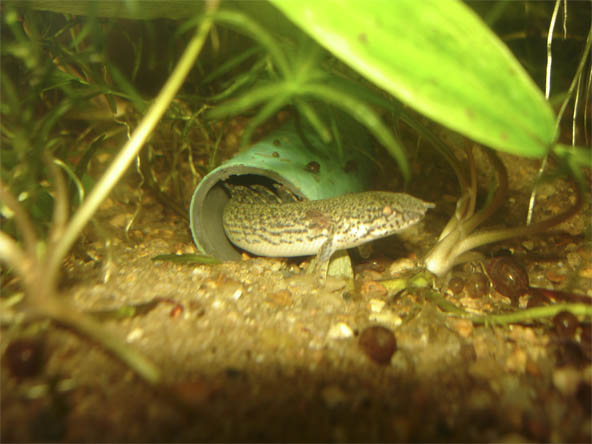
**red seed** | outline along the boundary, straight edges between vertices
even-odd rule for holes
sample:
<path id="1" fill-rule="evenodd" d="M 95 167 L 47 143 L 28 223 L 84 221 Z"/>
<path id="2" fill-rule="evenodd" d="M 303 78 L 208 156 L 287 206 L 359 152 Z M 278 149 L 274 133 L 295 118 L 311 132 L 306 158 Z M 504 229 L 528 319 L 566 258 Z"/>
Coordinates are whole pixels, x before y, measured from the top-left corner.
<path id="1" fill-rule="evenodd" d="M 579 323 L 577 318 L 571 313 L 567 311 L 563 311 L 556 315 L 553 319 L 553 323 L 557 334 L 560 338 L 568 339 L 574 336 Z"/>
<path id="2" fill-rule="evenodd" d="M 43 366 L 44 358 L 43 346 L 40 341 L 33 339 L 18 339 L 10 343 L 6 349 L 4 355 L 5 362 L 13 375 L 18 378 L 30 378 L 36 376 L 40 371 Z"/>
<path id="3" fill-rule="evenodd" d="M 528 291 L 529 286 L 528 275 L 523 265 L 512 257 L 506 256 L 497 257 L 487 262 L 486 267 L 489 275 L 496 291 L 510 298 L 514 304 L 517 304 L 519 297 Z"/>
<path id="4" fill-rule="evenodd" d="M 484 297 L 488 295 L 490 286 L 489 279 L 482 273 L 472 273 L 468 278 L 465 284 L 468 294 L 472 298 L 480 298 Z"/>
<path id="5" fill-rule="evenodd" d="M 449 280 L 448 284 L 448 288 L 452 291 L 453 294 L 458 295 L 461 293 L 465 285 L 465 284 L 464 280 L 459 277 L 453 277 Z"/>
<path id="6" fill-rule="evenodd" d="M 396 339 L 392 331 L 382 326 L 371 326 L 362 331 L 359 340 L 359 346 L 368 357 L 377 363 L 384 365 L 388 364 L 397 347 Z"/>

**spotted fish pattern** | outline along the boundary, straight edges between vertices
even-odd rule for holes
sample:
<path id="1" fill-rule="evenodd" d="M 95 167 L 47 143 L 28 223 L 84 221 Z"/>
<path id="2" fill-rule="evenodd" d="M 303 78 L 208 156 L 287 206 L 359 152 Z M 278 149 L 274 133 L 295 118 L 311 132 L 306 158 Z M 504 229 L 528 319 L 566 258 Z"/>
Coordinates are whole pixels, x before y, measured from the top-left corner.
<path id="1" fill-rule="evenodd" d="M 235 192 L 223 211 L 223 226 L 228 239 L 236 246 L 252 254 L 271 257 L 287 257 L 317 255 L 319 263 L 327 262 L 335 251 L 356 247 L 373 240 L 391 235 L 420 221 L 434 204 L 425 202 L 408 194 L 374 191 L 348 194 L 329 199 L 282 203 L 274 203 L 269 200 L 263 203 L 258 203 L 251 197 L 235 198 Z"/>

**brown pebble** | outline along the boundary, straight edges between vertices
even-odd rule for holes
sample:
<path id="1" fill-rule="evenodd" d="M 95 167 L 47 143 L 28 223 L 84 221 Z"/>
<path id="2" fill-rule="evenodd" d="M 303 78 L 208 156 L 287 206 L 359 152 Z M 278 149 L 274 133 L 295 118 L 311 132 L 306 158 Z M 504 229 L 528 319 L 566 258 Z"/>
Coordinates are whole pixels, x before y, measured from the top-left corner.
<path id="1" fill-rule="evenodd" d="M 362 283 L 360 290 L 361 294 L 366 297 L 375 297 L 386 296 L 388 292 L 386 288 L 379 282 L 372 280 L 367 280 Z"/>
<path id="2" fill-rule="evenodd" d="M 368 357 L 378 364 L 386 365 L 390 363 L 390 360 L 397 348 L 396 338 L 392 331 L 382 326 L 371 326 L 362 331 L 359 340 L 359 346 Z"/>
<path id="3" fill-rule="evenodd" d="M 551 269 L 548 269 L 545 273 L 545 277 L 551 282 L 555 283 L 559 283 L 564 282 L 568 275 L 560 273 L 555 270 Z"/>
<path id="4" fill-rule="evenodd" d="M 360 279 L 364 281 L 372 280 L 375 281 L 381 279 L 383 276 L 383 272 L 378 271 L 373 269 L 366 269 L 362 271 L 361 271 L 359 275 Z"/>
<path id="5" fill-rule="evenodd" d="M 212 382 L 214 383 L 199 380 L 195 381 L 186 381 L 166 387 L 166 390 L 177 400 L 179 400 L 186 405 L 191 406 L 203 404 L 207 402 L 218 388 L 219 382 L 217 381 Z"/>
<path id="6" fill-rule="evenodd" d="M 268 297 L 268 302 L 274 305 L 279 306 L 288 306 L 293 303 L 292 294 L 289 290 L 285 289 L 272 293 L 270 293 Z"/>
<path id="7" fill-rule="evenodd" d="M 175 318 L 178 317 L 182 315 L 184 311 L 184 308 L 182 304 L 176 304 L 171 310 L 169 314 L 170 319 L 171 318 Z"/>
<path id="8" fill-rule="evenodd" d="M 393 278 L 400 276 L 409 272 L 417 268 L 417 266 L 415 262 L 409 258 L 402 258 L 393 262 L 389 267 L 389 273 Z"/>
<path id="9" fill-rule="evenodd" d="M 583 267 L 578 271 L 578 275 L 581 277 L 589 279 L 592 279 L 592 265 L 588 265 L 584 267 Z"/>

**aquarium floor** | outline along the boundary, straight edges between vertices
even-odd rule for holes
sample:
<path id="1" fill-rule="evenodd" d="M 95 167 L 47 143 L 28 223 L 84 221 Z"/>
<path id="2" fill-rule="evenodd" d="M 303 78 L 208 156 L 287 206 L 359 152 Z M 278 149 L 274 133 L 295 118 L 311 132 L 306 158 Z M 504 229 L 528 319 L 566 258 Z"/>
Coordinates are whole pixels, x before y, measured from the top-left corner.
<path id="1" fill-rule="evenodd" d="M 522 325 L 480 326 L 447 314 L 417 288 L 391 293 L 379 282 L 426 252 L 454 208 L 454 196 L 438 196 L 439 184 L 427 182 L 417 186 L 416 195 L 427 200 L 441 199 L 438 208 L 402 240 L 378 241 L 370 259 L 355 259 L 356 288 L 348 291 L 345 280 L 329 279 L 325 287 L 303 271 L 308 259 L 293 260 L 244 257 L 240 262 L 211 265 L 191 265 L 151 260 L 159 254 L 196 252 L 186 223 L 145 194 L 140 212 L 126 237 L 124 228 L 137 206 L 119 197 L 134 189 L 125 183 L 102 207 L 95 224 L 89 225 L 64 267 L 60 296 L 82 311 L 101 311 L 152 302 L 149 308 L 125 319 L 103 318 L 102 325 L 161 368 L 163 385 L 150 387 L 110 353 L 73 330 L 42 321 L 4 325 L 1 337 L 1 441 L 135 442 L 290 441 L 391 441 L 591 442 L 591 340 L 582 329 L 569 341 L 558 336 L 550 320 Z M 489 246 L 484 253 L 507 248 L 523 260 L 533 286 L 562 289 L 591 296 L 592 269 L 590 249 L 582 234 L 589 224 L 590 209 L 587 203 L 578 216 L 549 235 Z M 504 156 L 510 175 L 511 196 L 498 221 L 517 224 L 523 219 L 528 187 L 537 163 Z M 476 298 L 467 288 L 455 294 L 447 289 L 448 279 L 434 280 L 435 287 L 447 300 L 474 314 L 518 308 L 492 288 Z M 362 330 L 379 324 L 395 332 L 397 348 L 389 363 L 371 360 L 357 341 Z M 10 365 L 7 346 L 21 340 L 39 344 L 40 368 L 23 375 Z M 547 184 L 541 195 L 544 217 L 564 209 L 571 193 L 566 184 L 557 189 Z M 480 269 L 479 263 L 457 269 L 450 275 L 464 278 Z M 523 307 L 530 297 L 525 294 L 519 304 Z"/>

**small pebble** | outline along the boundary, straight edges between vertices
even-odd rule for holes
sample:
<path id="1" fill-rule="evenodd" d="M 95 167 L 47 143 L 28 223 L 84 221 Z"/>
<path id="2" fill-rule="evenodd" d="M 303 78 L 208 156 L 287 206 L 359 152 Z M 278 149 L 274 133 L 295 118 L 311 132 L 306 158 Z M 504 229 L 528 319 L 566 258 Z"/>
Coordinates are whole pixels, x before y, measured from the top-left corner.
<path id="1" fill-rule="evenodd" d="M 566 256 L 567 262 L 570 268 L 575 269 L 579 267 L 582 263 L 583 262 L 582 258 L 578 253 L 574 252 L 568 252 Z"/>
<path id="2" fill-rule="evenodd" d="M 386 296 L 388 292 L 384 285 L 379 282 L 372 280 L 368 281 L 364 281 L 361 286 L 360 290 L 361 294 L 365 297 L 375 297 Z"/>
<path id="3" fill-rule="evenodd" d="M 407 353 L 401 351 L 395 355 L 391 360 L 391 366 L 397 374 L 412 374 L 415 370 L 414 363 L 412 357 Z"/>
<path id="4" fill-rule="evenodd" d="M 465 338 L 470 337 L 474 330 L 473 322 L 469 320 L 461 319 L 455 319 L 451 320 L 450 324 L 454 331 L 455 331 L 460 335 Z"/>
<path id="5" fill-rule="evenodd" d="M 545 277 L 551 282 L 556 283 L 556 284 L 561 283 L 567 279 L 567 275 L 566 273 L 562 273 L 556 270 L 552 269 L 548 269 L 545 273 Z"/>
<path id="6" fill-rule="evenodd" d="M 365 269 L 360 272 L 358 276 L 359 278 L 362 282 L 370 280 L 371 281 L 377 281 L 383 278 L 383 273 L 384 272 L 371 269 Z"/>
<path id="7" fill-rule="evenodd" d="M 359 340 L 359 346 L 368 357 L 378 364 L 386 365 L 390 363 L 390 360 L 397 348 L 396 338 L 391 330 L 381 326 L 371 326 L 362 331 Z"/>
<path id="8" fill-rule="evenodd" d="M 351 327 L 347 324 L 343 322 L 338 322 L 330 327 L 329 331 L 327 335 L 329 339 L 344 339 L 349 338 L 353 336 L 353 331 Z"/>
<path id="9" fill-rule="evenodd" d="M 524 241 L 520 244 L 528 251 L 532 251 L 534 248 L 534 242 L 531 240 L 527 240 L 525 241 Z"/>
<path id="10" fill-rule="evenodd" d="M 110 224 L 115 227 L 122 228 L 127 224 L 128 220 L 128 215 L 124 213 L 120 213 L 111 218 L 109 221 Z"/>
<path id="11" fill-rule="evenodd" d="M 553 384 L 560 393 L 565 396 L 569 396 L 573 395 L 576 391 L 580 382 L 580 371 L 574 368 L 570 367 L 563 368 L 559 368 L 554 371 L 552 376 Z"/>
<path id="12" fill-rule="evenodd" d="M 370 322 L 386 325 L 390 326 L 394 328 L 402 325 L 402 318 L 395 313 L 389 310 L 379 312 L 375 313 L 371 313 L 368 318 Z"/>
<path id="13" fill-rule="evenodd" d="M 144 333 L 143 329 L 139 328 L 135 328 L 127 335 L 126 340 L 129 343 L 136 341 L 142 337 Z"/>
<path id="14" fill-rule="evenodd" d="M 579 276 L 584 278 L 591 279 L 592 279 L 592 265 L 588 265 L 586 266 L 581 268 L 578 273 Z"/>
<path id="15" fill-rule="evenodd" d="M 282 306 L 288 306 L 293 303 L 292 294 L 289 290 L 285 289 L 272 293 L 270 293 L 268 297 L 269 301 L 275 305 Z"/>
<path id="16" fill-rule="evenodd" d="M 244 289 L 241 283 L 237 281 L 233 280 L 228 280 L 222 283 L 218 282 L 217 291 L 217 296 L 229 300 L 238 300 L 243 295 Z"/>
<path id="17" fill-rule="evenodd" d="M 407 272 L 416 268 L 416 264 L 411 259 L 407 258 L 402 258 L 392 263 L 389 268 L 389 272 L 392 278 Z"/>
<path id="18" fill-rule="evenodd" d="M 175 304 L 175 305 L 171 310 L 169 314 L 169 317 L 174 318 L 176 318 L 182 315 L 184 311 L 184 306 L 181 304 Z"/>
<path id="19" fill-rule="evenodd" d="M 386 304 L 387 303 L 383 300 L 374 298 L 369 301 L 370 311 L 374 313 L 376 313 L 381 312 Z"/>

